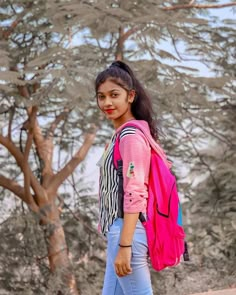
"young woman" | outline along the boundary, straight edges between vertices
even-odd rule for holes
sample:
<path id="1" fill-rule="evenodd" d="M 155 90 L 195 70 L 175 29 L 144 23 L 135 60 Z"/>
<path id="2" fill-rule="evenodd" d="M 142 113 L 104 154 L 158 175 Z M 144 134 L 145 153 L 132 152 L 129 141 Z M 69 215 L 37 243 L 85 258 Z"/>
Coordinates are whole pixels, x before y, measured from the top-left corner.
<path id="1" fill-rule="evenodd" d="M 101 232 L 107 237 L 107 262 L 102 295 L 149 295 L 153 294 L 148 263 L 148 252 L 146 234 L 143 226 L 139 219 L 140 212 L 145 216 L 148 193 L 147 192 L 150 163 L 150 146 L 142 131 L 134 127 L 126 127 L 124 130 L 124 124 L 130 121 L 136 122 L 151 135 L 157 141 L 157 130 L 155 122 L 153 119 L 153 112 L 150 99 L 128 65 L 120 61 L 116 61 L 111 64 L 111 66 L 99 74 L 96 79 L 95 88 L 98 106 L 108 119 L 112 121 L 115 131 L 108 145 L 100 162 L 101 169 L 100 182 L 100 224 Z M 118 193 L 118 188 L 119 178 L 116 169 L 113 164 L 113 154 L 114 144 L 118 135 L 119 137 L 119 148 L 123 164 L 123 188 L 124 192 L 123 209 L 123 217 L 119 216 Z"/>

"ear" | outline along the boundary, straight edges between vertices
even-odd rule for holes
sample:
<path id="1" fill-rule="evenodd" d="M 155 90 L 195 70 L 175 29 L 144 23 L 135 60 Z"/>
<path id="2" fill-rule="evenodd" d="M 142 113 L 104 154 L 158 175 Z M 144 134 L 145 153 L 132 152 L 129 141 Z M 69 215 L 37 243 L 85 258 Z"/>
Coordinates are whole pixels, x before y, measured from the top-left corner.
<path id="1" fill-rule="evenodd" d="M 129 103 L 133 103 L 136 93 L 134 89 L 133 89 L 129 91 L 128 97 L 128 101 Z"/>

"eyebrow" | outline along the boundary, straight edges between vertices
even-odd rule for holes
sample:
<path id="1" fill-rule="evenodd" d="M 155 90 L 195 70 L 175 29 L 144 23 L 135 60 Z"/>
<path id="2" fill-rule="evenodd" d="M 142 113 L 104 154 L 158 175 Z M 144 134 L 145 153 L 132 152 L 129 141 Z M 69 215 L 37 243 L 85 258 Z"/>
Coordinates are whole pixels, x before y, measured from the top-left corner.
<path id="1" fill-rule="evenodd" d="M 107 92 L 111 92 L 110 93 L 115 91 L 119 91 L 119 89 L 113 89 Z M 103 92 L 99 91 L 98 90 L 97 94 L 103 94 Z"/>

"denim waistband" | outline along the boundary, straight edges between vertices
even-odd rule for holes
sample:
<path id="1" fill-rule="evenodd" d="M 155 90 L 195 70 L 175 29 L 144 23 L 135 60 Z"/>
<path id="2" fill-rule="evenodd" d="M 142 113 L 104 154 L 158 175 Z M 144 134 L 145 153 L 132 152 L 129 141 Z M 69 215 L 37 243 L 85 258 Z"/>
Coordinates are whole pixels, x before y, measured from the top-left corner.
<path id="1" fill-rule="evenodd" d="M 118 231 L 120 231 L 122 229 L 124 220 L 123 218 L 119 218 L 119 217 L 115 219 L 113 223 L 110 227 L 109 232 Z M 136 230 L 144 230 L 144 228 L 140 220 L 138 220 L 136 226 Z"/>

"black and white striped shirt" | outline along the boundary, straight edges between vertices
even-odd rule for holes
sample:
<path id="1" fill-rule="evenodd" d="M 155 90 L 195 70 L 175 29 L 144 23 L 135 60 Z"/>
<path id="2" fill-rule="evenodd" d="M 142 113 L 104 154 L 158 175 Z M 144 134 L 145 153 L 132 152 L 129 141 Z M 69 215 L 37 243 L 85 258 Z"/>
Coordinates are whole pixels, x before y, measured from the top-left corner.
<path id="1" fill-rule="evenodd" d="M 137 128 L 133 127 L 127 127 L 121 131 L 120 135 L 115 133 L 112 137 L 108 146 L 104 153 L 100 169 L 99 193 L 100 199 L 100 222 L 101 232 L 105 235 L 114 221 L 117 217 L 118 211 L 118 187 L 119 179 L 116 168 L 114 167 L 113 160 L 113 153 L 115 141 L 118 135 L 120 139 L 126 136 L 126 135 L 135 134 Z"/>

